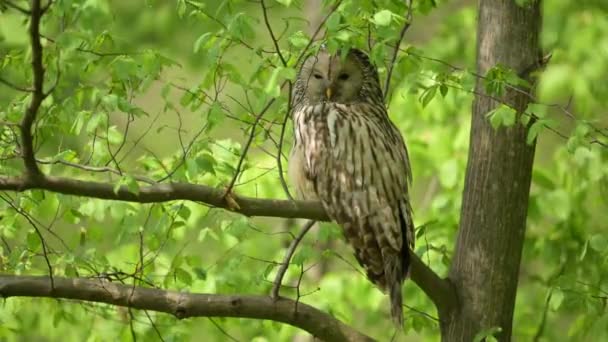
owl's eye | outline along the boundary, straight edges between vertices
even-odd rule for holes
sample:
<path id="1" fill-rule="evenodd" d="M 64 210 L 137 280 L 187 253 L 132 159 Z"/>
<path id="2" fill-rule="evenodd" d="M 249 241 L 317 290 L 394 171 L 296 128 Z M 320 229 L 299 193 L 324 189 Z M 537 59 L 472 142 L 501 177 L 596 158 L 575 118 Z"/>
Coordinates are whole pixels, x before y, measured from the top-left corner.
<path id="1" fill-rule="evenodd" d="M 316 73 L 312 75 L 314 76 L 313 77 L 316 79 L 322 79 L 322 75 L 321 75 L 317 73 Z"/>
<path id="2" fill-rule="evenodd" d="M 344 73 L 343 73 L 339 75 L 338 79 L 342 81 L 348 80 L 349 76 L 348 74 Z"/>

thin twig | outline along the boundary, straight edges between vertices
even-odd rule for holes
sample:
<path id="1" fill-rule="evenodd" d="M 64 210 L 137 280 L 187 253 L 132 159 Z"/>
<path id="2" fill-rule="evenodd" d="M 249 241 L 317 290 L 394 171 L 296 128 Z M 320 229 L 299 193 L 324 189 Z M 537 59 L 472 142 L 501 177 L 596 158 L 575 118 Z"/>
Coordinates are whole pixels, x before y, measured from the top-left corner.
<path id="1" fill-rule="evenodd" d="M 48 270 L 48 274 L 51 286 L 51 291 L 55 290 L 55 286 L 53 272 L 53 268 L 50 262 L 49 257 L 49 252 L 47 247 L 46 242 L 37 225 L 28 215 L 22 215 L 34 229 L 34 230 L 40 241 L 43 253 L 43 257 L 45 260 Z M 0 194 L 0 199 L 1 199 L 10 206 L 14 210 L 18 213 L 21 213 L 20 208 L 16 207 L 10 200 L 1 195 Z"/>
<path id="2" fill-rule="evenodd" d="M 260 3 L 261 4 L 264 21 L 266 27 L 273 43 L 275 48 L 275 50 L 280 59 L 283 66 L 287 66 L 287 62 L 282 53 L 278 44 L 278 40 L 275 36 L 269 21 L 268 16 L 266 5 L 264 0 L 261 0 Z"/>
<path id="3" fill-rule="evenodd" d="M 133 342 L 136 342 L 137 340 L 137 335 L 134 328 L 134 324 L 133 323 L 135 319 L 132 309 L 130 308 L 131 307 L 127 308 L 129 316 L 129 325 L 131 337 Z"/>
<path id="4" fill-rule="evenodd" d="M 391 80 L 392 74 L 398 54 L 400 49 L 400 45 L 402 41 L 405 34 L 411 25 L 413 18 L 412 9 L 412 5 L 411 0 L 405 0 L 407 8 L 407 12 L 404 25 L 401 30 L 398 40 L 394 48 L 392 56 L 391 61 L 388 68 L 387 73 L 384 89 L 384 100 L 386 101 L 389 92 L 389 88 Z"/>
<path id="5" fill-rule="evenodd" d="M 122 173 L 115 169 L 105 166 L 101 167 L 79 164 L 59 159 L 55 160 L 49 160 L 35 159 L 40 164 L 51 164 L 49 165 L 59 164 L 91 172 L 103 173 L 104 172 L 112 173 L 118 175 L 122 175 Z M 137 175 L 131 175 L 135 180 L 143 182 L 149 184 L 157 184 L 157 182 L 152 179 L 145 176 Z"/>
<path id="6" fill-rule="evenodd" d="M 289 266 L 292 256 L 293 256 L 298 245 L 307 233 L 314 225 L 316 221 L 310 219 L 303 227 L 299 233 L 296 237 L 291 243 L 287 250 L 282 263 L 277 272 L 273 285 L 271 292 L 271 298 L 278 299 L 281 285 L 285 274 Z"/>
<path id="7" fill-rule="evenodd" d="M 541 320 L 536 332 L 533 338 L 533 341 L 535 342 L 539 341 L 544 333 L 544 331 L 547 319 L 549 307 L 553 292 L 554 288 L 552 287 L 551 286 L 547 295 L 542 313 Z"/>
<path id="8" fill-rule="evenodd" d="M 287 123 L 291 113 L 292 91 L 292 84 L 290 81 L 289 86 L 288 103 L 288 107 L 284 116 L 281 128 L 281 131 L 278 146 L 278 150 L 276 154 L 276 159 L 280 181 L 284 191 L 288 199 L 294 199 L 290 193 L 283 173 L 282 160 L 282 152 Z"/>
<path id="9" fill-rule="evenodd" d="M 2 78 L 0 78 L 0 83 L 5 85 L 15 90 L 23 92 L 33 92 L 33 90 L 31 89 L 19 86 L 16 85 Z"/>
<path id="10" fill-rule="evenodd" d="M 257 116 L 251 128 L 251 131 L 248 139 L 244 147 L 240 158 L 236 168 L 235 169 L 235 173 L 232 179 L 229 184 L 225 193 L 228 195 L 232 190 L 237 180 L 240 175 L 242 166 L 252 142 L 254 140 L 256 128 L 263 116 L 268 110 L 275 101 L 277 99 L 273 98 L 266 105 L 260 112 Z"/>
<path id="11" fill-rule="evenodd" d="M 150 324 L 161 342 L 165 342 L 165 341 L 161 333 L 156 324 L 152 319 L 148 311 L 149 310 L 143 310 L 143 311 L 147 318 Z"/>
<path id="12" fill-rule="evenodd" d="M 285 131 L 285 127 L 291 110 L 292 92 L 293 85 L 291 81 L 288 81 L 288 104 L 285 116 L 282 125 L 281 133 L 277 150 L 276 158 L 278 169 L 280 182 L 286 195 L 289 199 L 294 199 L 289 192 L 288 187 L 284 178 L 282 167 L 282 149 Z M 274 45 L 277 54 L 283 66 L 287 67 L 287 62 L 282 53 L 278 44 L 278 40 L 275 36 L 269 21 L 265 1 L 261 0 L 260 3 L 261 3 L 264 20 L 268 32 Z"/>
<path id="13" fill-rule="evenodd" d="M 240 341 L 232 336 L 219 325 L 213 318 L 209 317 L 208 319 L 222 334 L 232 341 L 234 341 L 238 342 Z"/>
<path id="14" fill-rule="evenodd" d="M 5 0 L 1 2 L 3 4 L 10 8 L 11 8 L 25 15 L 31 15 L 31 11 L 17 5 L 8 0 Z"/>

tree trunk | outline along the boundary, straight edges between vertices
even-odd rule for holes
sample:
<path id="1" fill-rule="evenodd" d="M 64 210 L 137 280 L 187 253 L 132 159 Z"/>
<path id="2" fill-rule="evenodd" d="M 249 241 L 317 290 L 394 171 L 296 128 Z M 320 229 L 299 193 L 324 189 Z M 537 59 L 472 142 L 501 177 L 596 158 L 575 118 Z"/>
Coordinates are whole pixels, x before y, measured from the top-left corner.
<path id="1" fill-rule="evenodd" d="M 499 104 L 486 96 L 477 95 L 473 107 L 470 146 L 461 214 L 461 219 L 454 259 L 448 276 L 457 291 L 459 301 L 456 309 L 442 318 L 442 341 L 472 341 L 476 333 L 499 326 L 503 331 L 495 336 L 501 341 L 511 341 L 512 322 L 523 243 L 535 146 L 526 144 L 527 127 L 519 123 L 509 128 L 502 127 L 494 130 L 485 115 Z M 480 0 L 478 15 L 477 60 L 477 72 L 483 76 L 493 66 L 499 63 L 520 73 L 535 67 L 539 59 L 539 34 L 541 23 L 540 0 L 533 0 L 522 6 L 517 5 L 515 0 Z M 507 91 L 503 98 L 506 103 L 522 112 L 530 99 L 525 95 L 514 91 Z M 482 79 L 477 78 L 477 93 L 485 93 Z"/>

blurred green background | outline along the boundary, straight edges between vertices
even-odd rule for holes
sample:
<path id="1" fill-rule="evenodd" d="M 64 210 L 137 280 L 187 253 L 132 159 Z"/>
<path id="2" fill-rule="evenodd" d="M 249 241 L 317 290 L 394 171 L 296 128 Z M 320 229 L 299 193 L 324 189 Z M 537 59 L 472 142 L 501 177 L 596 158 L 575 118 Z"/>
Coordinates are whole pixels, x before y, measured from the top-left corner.
<path id="1" fill-rule="evenodd" d="M 46 173 L 128 185 L 132 190 L 144 185 L 136 176 L 224 187 L 232 180 L 255 118 L 270 99 L 277 98 L 260 122 L 235 188 L 237 194 L 263 198 L 286 198 L 279 180 L 276 158 L 289 93 L 278 86 L 295 73 L 295 63 L 316 27 L 330 11 L 333 1 L 266 1 L 268 18 L 288 65 L 280 65 L 258 1 L 163 1 L 57 0 L 44 18 L 42 27 L 47 90 L 60 77 L 52 96 L 44 102 L 36 124 L 38 156 Z M 546 126 L 539 131 L 526 237 L 514 322 L 514 341 L 608 340 L 608 316 L 606 311 L 608 267 L 608 149 L 595 141 L 606 142 L 608 119 L 608 4 L 602 0 L 580 2 L 553 0 L 544 2 L 543 49 L 553 55 L 545 71 L 538 78 L 536 113 Z M 14 274 L 45 274 L 47 270 L 35 232 L 25 216 L 34 217 L 49 247 L 56 276 L 126 275 L 122 281 L 185 291 L 231 294 L 268 294 L 279 261 L 302 221 L 245 217 L 186 201 L 146 205 L 71 197 L 36 190 L 20 194 L 0 192 L 0 272 Z M 408 144 L 414 175 L 413 204 L 418 232 L 416 252 L 438 273 L 445 275 L 454 249 L 466 166 L 475 61 L 476 1 L 415 1 L 413 24 L 403 41 L 391 83 L 389 110 Z M 168 315 L 62 300 L 10 298 L 0 305 L 0 341 L 47 341 L 168 340 L 302 341 L 308 334 L 279 323 L 247 319 L 201 318 L 180 321 Z M 335 225 L 323 224 L 306 237 L 294 258 L 285 284 L 296 285 L 301 274 L 300 299 L 383 341 L 393 336 L 386 298 L 365 279 Z M 357 46 L 368 50 L 383 79 L 406 12 L 402 1 L 344 1 L 325 22 L 324 42 L 330 47 Z M 14 10 L 4 9 L 0 15 L 0 78 L 22 87 L 31 84 L 30 57 L 26 18 Z M 0 168 L 2 176 L 22 173 L 21 162 L 15 155 L 15 127 L 29 101 L 28 95 L 0 83 Z M 439 341 L 437 315 L 431 303 L 411 281 L 404 288 L 406 323 L 400 341 Z M 111 168 L 125 175 L 83 170 L 67 163 Z M 282 151 L 287 156 L 291 145 L 291 124 L 288 120 Z M 297 294 L 292 287 L 281 291 L 294 299 Z M 145 268 L 139 263 L 141 246 Z"/>

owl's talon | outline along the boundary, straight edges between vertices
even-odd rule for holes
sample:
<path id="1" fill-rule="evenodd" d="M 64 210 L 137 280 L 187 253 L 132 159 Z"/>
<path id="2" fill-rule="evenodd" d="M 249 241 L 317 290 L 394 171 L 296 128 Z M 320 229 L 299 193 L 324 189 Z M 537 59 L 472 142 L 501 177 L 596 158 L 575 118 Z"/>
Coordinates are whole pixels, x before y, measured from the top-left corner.
<path id="1" fill-rule="evenodd" d="M 234 197 L 235 197 L 230 189 L 227 189 L 227 190 L 223 197 L 227 205 L 227 208 L 232 211 L 237 211 L 241 209 Z"/>

